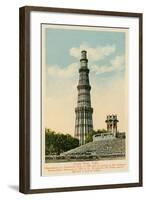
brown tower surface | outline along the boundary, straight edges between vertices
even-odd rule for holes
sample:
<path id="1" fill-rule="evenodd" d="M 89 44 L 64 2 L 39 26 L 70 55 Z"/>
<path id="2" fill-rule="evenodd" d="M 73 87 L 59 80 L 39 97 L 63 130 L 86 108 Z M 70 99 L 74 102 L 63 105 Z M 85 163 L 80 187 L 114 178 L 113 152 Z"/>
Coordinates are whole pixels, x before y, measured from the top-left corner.
<path id="1" fill-rule="evenodd" d="M 91 102 L 90 93 L 91 87 L 89 81 L 89 72 L 88 65 L 87 52 L 84 50 L 82 51 L 81 52 L 80 66 L 79 71 L 79 82 L 77 87 L 78 91 L 78 95 L 77 106 L 75 109 L 76 116 L 75 125 L 75 137 L 79 139 L 79 141 L 80 145 L 86 144 L 85 143 L 85 138 L 88 133 L 92 130 L 93 130 L 93 124 L 92 117 L 93 109 L 91 106 Z"/>

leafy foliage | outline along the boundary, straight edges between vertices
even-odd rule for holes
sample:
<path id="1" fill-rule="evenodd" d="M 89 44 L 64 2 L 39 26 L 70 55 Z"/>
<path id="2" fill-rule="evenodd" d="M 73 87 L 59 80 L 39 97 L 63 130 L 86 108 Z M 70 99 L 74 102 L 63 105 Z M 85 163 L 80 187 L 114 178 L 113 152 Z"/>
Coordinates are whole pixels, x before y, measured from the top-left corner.
<path id="1" fill-rule="evenodd" d="M 45 132 L 45 154 L 48 155 L 59 155 L 61 153 L 77 147 L 79 146 L 79 140 L 75 138 L 74 138 L 69 134 L 57 133 L 49 129 L 46 129 Z"/>
<path id="2" fill-rule="evenodd" d="M 104 129 L 98 129 L 97 131 L 93 130 L 89 133 L 87 134 L 85 139 L 85 143 L 88 143 L 93 141 L 93 135 L 96 135 L 98 133 L 104 133 L 108 131 Z"/>
<path id="3" fill-rule="evenodd" d="M 95 133 L 97 132 L 93 130 L 87 134 L 85 138 L 85 143 L 88 143 L 93 141 L 93 135 L 97 134 Z"/>
<path id="4" fill-rule="evenodd" d="M 106 133 L 108 131 L 104 129 L 98 129 L 98 130 L 94 132 L 99 133 Z"/>

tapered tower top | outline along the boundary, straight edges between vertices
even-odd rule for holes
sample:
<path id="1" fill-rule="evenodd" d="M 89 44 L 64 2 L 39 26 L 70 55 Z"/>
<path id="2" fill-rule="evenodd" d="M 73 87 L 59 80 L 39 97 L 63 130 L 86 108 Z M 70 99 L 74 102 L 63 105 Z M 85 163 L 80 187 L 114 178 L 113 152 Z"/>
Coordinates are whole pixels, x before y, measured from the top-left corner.
<path id="1" fill-rule="evenodd" d="M 81 59 L 87 59 L 87 51 L 83 50 L 81 52 Z"/>

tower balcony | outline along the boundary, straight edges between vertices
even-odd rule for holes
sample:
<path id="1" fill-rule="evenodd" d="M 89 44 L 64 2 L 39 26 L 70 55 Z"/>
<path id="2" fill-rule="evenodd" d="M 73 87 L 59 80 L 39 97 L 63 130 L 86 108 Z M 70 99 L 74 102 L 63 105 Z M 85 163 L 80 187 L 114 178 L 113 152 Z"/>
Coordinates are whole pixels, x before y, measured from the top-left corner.
<path id="1" fill-rule="evenodd" d="M 82 50 L 81 53 L 81 59 L 87 59 L 87 51 L 86 50 Z"/>
<path id="2" fill-rule="evenodd" d="M 76 107 L 75 110 L 76 114 L 78 112 L 86 111 L 87 112 L 93 113 L 93 108 L 91 107 L 82 106 L 80 107 Z"/>
<path id="3" fill-rule="evenodd" d="M 83 89 L 91 90 L 91 86 L 86 84 L 87 85 L 83 84 L 85 85 L 78 85 L 77 88 L 78 90 Z"/>
<path id="4" fill-rule="evenodd" d="M 86 67 L 82 67 L 80 68 L 79 69 L 79 73 L 84 72 L 89 73 L 90 70 Z"/>

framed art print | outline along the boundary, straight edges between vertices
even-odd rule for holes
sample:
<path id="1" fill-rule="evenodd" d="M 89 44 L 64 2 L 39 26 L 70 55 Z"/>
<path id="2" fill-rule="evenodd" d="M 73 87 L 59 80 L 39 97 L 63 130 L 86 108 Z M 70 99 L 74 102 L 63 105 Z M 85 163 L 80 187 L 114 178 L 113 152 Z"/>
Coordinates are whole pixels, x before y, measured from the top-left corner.
<path id="1" fill-rule="evenodd" d="M 57 8 L 37 7 L 31 7 L 28 6 L 20 8 L 20 192 L 25 193 L 32 193 L 85 190 L 142 186 L 142 13 L 137 13 L 85 10 Z"/>

